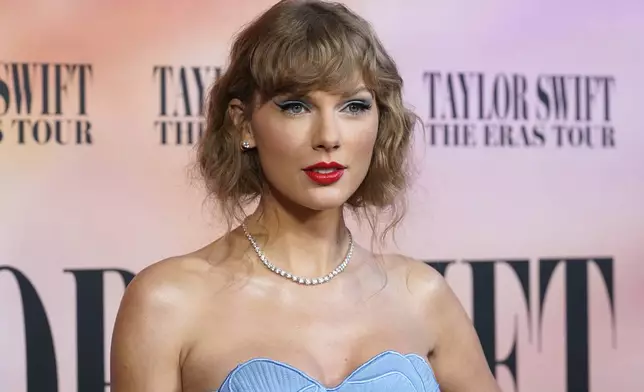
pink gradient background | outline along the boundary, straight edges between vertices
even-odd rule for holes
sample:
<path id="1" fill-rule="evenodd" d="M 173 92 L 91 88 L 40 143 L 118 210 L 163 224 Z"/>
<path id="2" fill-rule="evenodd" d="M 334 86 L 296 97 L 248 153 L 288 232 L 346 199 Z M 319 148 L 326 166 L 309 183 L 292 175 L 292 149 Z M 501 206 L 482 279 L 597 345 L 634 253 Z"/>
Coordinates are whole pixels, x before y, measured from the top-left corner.
<path id="1" fill-rule="evenodd" d="M 371 21 L 397 62 L 406 82 L 406 99 L 426 119 L 427 92 L 421 76 L 425 70 L 469 70 L 491 72 L 601 74 L 614 75 L 617 80 L 613 114 L 617 135 L 617 149 L 462 149 L 422 147 L 422 137 L 417 148 L 420 175 L 411 192 L 410 214 L 398 233 L 398 246 L 390 249 L 424 259 L 448 259 L 513 257 L 531 259 L 533 308 L 537 309 L 537 258 L 567 256 L 611 256 L 615 258 L 616 339 L 614 347 L 605 289 L 595 268 L 590 271 L 590 321 L 591 391 L 644 391 L 644 123 L 641 115 L 644 87 L 644 2 L 631 0 L 602 4 L 572 0 L 408 1 L 355 0 L 345 3 Z M 154 125 L 158 109 L 158 86 L 151 72 L 154 65 L 224 65 L 233 33 L 274 1 L 114 1 L 107 3 L 73 0 L 53 2 L 0 1 L 0 62 L 91 63 L 94 69 L 88 94 L 93 146 L 17 145 L 15 133 L 8 130 L 12 115 L 0 116 L 6 136 L 0 144 L 0 265 L 13 265 L 29 277 L 44 302 L 52 328 L 58 361 L 59 391 L 76 391 L 75 281 L 66 268 L 121 267 L 135 272 L 154 261 L 199 247 L 219 235 L 223 227 L 203 204 L 203 193 L 188 180 L 187 168 L 193 153 L 189 147 L 161 146 Z M 515 315 L 518 321 L 519 392 L 565 391 L 563 270 L 557 270 L 548 295 L 541 351 L 536 340 L 537 318 L 528 321 L 518 285 L 508 268 L 498 267 L 498 355 L 504 357 L 510 347 Z M 0 276 L 0 385 L 3 391 L 25 391 L 24 339 L 22 316 L 15 281 L 6 273 Z M 471 306 L 471 274 L 465 265 L 456 265 L 447 277 L 469 311 Z M 116 277 L 107 281 L 105 346 L 108 350 L 111 327 L 123 287 Z M 514 391 L 509 375 L 503 367 L 497 376 L 504 391 Z M 358 240 L 368 245 L 369 233 L 356 228 Z M 528 322 L 535 336 L 528 340 Z"/>

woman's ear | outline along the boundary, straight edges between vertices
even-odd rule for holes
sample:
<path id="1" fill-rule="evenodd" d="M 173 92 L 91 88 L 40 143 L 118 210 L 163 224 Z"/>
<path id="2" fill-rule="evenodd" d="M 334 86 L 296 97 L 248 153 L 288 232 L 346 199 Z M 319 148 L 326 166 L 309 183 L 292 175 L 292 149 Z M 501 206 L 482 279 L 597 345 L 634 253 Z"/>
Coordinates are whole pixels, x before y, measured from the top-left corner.
<path id="1" fill-rule="evenodd" d="M 236 98 L 231 100 L 228 106 L 228 113 L 236 129 L 241 135 L 241 144 L 240 148 L 244 150 L 255 148 L 255 143 L 250 122 L 245 118 L 245 104 Z"/>

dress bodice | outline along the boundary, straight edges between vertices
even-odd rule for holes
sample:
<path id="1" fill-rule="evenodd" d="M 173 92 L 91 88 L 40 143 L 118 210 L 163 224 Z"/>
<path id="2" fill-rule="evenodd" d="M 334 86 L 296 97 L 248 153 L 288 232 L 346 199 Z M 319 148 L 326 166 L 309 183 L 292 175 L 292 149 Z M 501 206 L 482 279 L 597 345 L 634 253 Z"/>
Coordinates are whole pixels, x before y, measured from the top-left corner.
<path id="1" fill-rule="evenodd" d="M 316 380 L 297 368 L 281 362 L 264 358 L 252 359 L 240 364 L 231 371 L 217 392 L 369 392 L 441 392 L 432 369 L 427 361 L 418 355 L 414 354 L 404 355 L 394 351 L 384 351 L 363 364 L 338 385 L 333 387 L 326 387 Z"/>

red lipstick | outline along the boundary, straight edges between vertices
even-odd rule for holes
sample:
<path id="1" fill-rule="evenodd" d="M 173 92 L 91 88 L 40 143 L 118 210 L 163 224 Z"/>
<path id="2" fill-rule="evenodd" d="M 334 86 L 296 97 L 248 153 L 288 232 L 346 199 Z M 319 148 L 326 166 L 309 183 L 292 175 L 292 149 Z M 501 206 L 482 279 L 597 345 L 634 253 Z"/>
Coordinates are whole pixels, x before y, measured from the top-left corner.
<path id="1" fill-rule="evenodd" d="M 307 167 L 302 170 L 308 175 L 311 180 L 320 185 L 330 185 L 338 181 L 342 176 L 346 167 L 336 162 L 319 162 L 315 164 Z"/>

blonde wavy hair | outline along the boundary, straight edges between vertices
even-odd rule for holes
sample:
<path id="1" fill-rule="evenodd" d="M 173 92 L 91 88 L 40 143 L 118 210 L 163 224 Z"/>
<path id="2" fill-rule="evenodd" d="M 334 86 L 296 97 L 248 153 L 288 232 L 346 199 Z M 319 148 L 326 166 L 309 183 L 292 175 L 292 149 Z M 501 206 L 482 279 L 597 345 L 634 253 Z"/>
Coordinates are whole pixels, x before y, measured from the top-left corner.
<path id="1" fill-rule="evenodd" d="M 233 43 L 228 66 L 209 91 L 206 101 L 206 124 L 205 131 L 197 146 L 197 167 L 210 195 L 214 197 L 231 227 L 234 221 L 243 219 L 245 206 L 261 197 L 267 188 L 257 154 L 254 150 L 245 152 L 241 150 L 242 132 L 235 127 L 227 109 L 230 101 L 235 98 L 241 100 L 248 109 L 245 115 L 249 120 L 253 107 L 281 94 L 305 94 L 312 91 L 342 92 L 356 87 L 356 78 L 360 78 L 373 94 L 379 111 L 379 127 L 371 163 L 366 177 L 355 193 L 346 201 L 346 206 L 359 217 L 366 217 L 372 229 L 376 228 L 379 214 L 388 210 L 392 218 L 382 233 L 381 239 L 400 222 L 405 212 L 404 190 L 408 184 L 411 137 L 418 117 L 403 104 L 402 93 L 403 81 L 392 58 L 387 53 L 369 23 L 341 4 L 314 0 L 283 0 L 273 6 L 242 30 Z"/>

